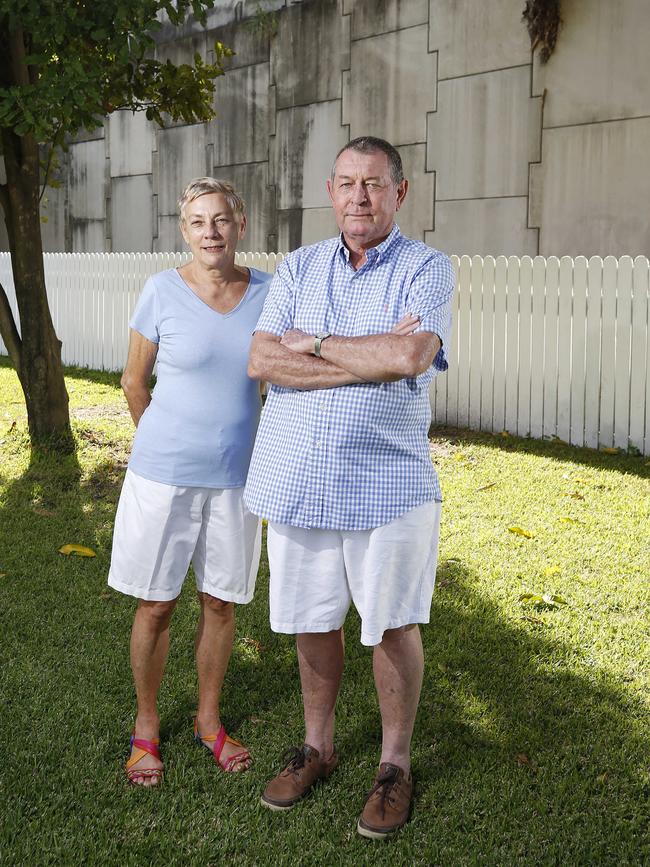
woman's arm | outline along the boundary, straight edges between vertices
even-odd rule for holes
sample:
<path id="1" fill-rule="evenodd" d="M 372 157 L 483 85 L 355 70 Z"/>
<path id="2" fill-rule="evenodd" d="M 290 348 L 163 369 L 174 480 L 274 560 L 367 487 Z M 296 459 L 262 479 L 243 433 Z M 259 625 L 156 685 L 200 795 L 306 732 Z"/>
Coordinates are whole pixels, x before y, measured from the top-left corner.
<path id="1" fill-rule="evenodd" d="M 131 328 L 127 362 L 121 378 L 121 383 L 133 421 L 136 427 L 141 417 L 151 400 L 149 385 L 158 350 L 158 345 L 150 341 L 138 332 Z"/>

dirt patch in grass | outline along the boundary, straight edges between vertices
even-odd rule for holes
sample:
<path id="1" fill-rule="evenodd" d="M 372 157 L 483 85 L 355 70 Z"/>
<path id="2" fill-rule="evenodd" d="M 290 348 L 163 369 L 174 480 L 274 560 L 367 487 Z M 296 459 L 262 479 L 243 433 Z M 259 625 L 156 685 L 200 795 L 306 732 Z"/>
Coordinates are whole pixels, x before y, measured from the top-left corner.
<path id="1" fill-rule="evenodd" d="M 118 404 L 113 404 L 89 407 L 77 408 L 71 410 L 71 418 L 78 419 L 82 419 L 99 418 L 108 419 L 125 418 L 129 416 L 129 410 L 123 402 Z"/>

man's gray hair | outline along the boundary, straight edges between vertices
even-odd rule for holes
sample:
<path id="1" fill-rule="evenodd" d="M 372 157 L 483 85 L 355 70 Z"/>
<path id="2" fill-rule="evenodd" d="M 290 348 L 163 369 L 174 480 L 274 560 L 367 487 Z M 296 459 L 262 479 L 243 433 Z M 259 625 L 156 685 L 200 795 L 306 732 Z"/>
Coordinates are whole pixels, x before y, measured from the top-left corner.
<path id="1" fill-rule="evenodd" d="M 344 146 L 340 150 L 337 154 L 332 167 L 331 176 L 331 180 L 334 180 L 337 159 L 346 151 L 351 150 L 361 153 L 371 153 L 382 152 L 387 156 L 389 164 L 391 180 L 397 185 L 401 183 L 404 178 L 402 162 L 400 155 L 396 148 L 385 140 L 371 136 L 363 136 L 354 139 Z"/>
<path id="2" fill-rule="evenodd" d="M 200 177 L 190 181 L 183 192 L 178 202 L 179 216 L 179 221 L 181 225 L 185 222 L 184 209 L 187 204 L 205 194 L 216 193 L 224 196 L 238 221 L 246 215 L 246 204 L 243 198 L 237 193 L 232 185 L 226 181 L 209 177 Z"/>

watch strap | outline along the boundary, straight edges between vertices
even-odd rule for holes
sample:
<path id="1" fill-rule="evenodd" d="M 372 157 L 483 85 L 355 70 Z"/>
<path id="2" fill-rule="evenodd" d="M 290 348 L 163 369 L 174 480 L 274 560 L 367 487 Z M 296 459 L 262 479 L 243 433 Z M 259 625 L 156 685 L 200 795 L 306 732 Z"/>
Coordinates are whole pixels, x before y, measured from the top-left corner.
<path id="1" fill-rule="evenodd" d="M 314 340 L 314 347 L 313 354 L 320 359 L 321 355 L 321 350 L 322 342 L 332 335 L 328 332 L 323 332 L 315 335 Z"/>

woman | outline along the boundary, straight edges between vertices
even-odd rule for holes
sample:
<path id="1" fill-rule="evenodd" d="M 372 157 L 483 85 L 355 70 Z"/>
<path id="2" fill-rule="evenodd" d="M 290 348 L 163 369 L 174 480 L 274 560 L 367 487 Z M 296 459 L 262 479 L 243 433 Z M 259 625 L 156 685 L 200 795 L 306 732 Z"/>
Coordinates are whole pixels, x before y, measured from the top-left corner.
<path id="1" fill-rule="evenodd" d="M 247 770 L 251 756 L 243 746 L 227 736 L 220 717 L 219 700 L 234 636 L 234 603 L 248 603 L 252 597 L 260 554 L 260 523 L 243 504 L 242 495 L 261 406 L 259 387 L 246 373 L 249 345 L 272 275 L 235 265 L 235 250 L 246 229 L 245 204 L 230 184 L 211 178 L 198 178 L 189 183 L 179 202 L 181 232 L 194 258 L 187 265 L 158 273 L 147 281 L 132 317 L 128 358 L 121 382 L 137 431 L 116 515 L 109 586 L 139 599 L 131 635 L 131 662 L 137 697 L 137 713 L 126 774 L 131 784 L 149 786 L 160 783 L 164 767 L 160 756 L 157 696 L 167 658 L 170 620 L 191 561 L 195 569 L 200 612 L 195 645 L 198 680 L 198 705 L 194 735 L 225 771 Z M 157 384 L 152 395 L 148 383 L 157 360 Z"/>

